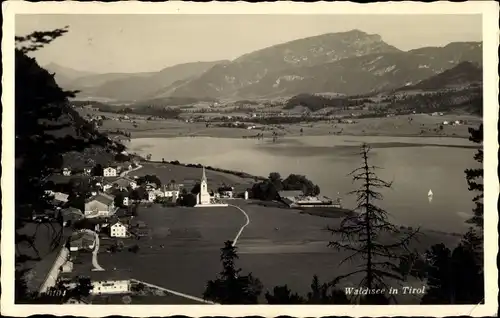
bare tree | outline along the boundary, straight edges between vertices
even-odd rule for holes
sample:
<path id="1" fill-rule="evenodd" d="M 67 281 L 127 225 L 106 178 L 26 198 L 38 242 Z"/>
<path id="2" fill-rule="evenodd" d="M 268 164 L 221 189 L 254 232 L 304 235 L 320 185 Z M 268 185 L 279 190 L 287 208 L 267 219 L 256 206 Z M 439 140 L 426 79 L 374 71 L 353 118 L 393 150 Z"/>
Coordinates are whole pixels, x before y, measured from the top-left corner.
<path id="1" fill-rule="evenodd" d="M 347 261 L 362 260 L 350 273 L 338 277 L 331 283 L 336 284 L 342 280 L 356 274 L 364 275 L 358 287 L 372 289 L 384 289 L 388 291 L 387 279 L 403 281 L 404 279 L 397 265 L 404 251 L 409 251 L 408 246 L 411 240 L 419 230 L 403 233 L 393 224 L 388 219 L 388 212 L 376 205 L 376 201 L 383 199 L 382 194 L 376 190 L 392 187 L 392 182 L 387 182 L 379 178 L 374 171 L 379 168 L 369 164 L 370 147 L 364 143 L 361 148 L 362 166 L 356 169 L 349 174 L 353 178 L 353 182 L 363 182 L 359 188 L 349 193 L 357 196 L 357 206 L 354 213 L 344 219 L 338 228 L 328 228 L 332 235 L 339 235 L 341 240 L 329 242 L 329 246 L 339 250 L 354 252 L 349 256 L 341 261 L 340 265 Z M 376 295 L 368 293 L 366 297 L 358 300 L 356 296 L 350 300 L 368 304 L 380 304 L 389 302 L 389 296 L 395 302 L 394 296 L 387 292 L 383 295 Z M 392 237 L 398 237 L 395 242 L 388 243 L 382 241 L 387 241 Z"/>

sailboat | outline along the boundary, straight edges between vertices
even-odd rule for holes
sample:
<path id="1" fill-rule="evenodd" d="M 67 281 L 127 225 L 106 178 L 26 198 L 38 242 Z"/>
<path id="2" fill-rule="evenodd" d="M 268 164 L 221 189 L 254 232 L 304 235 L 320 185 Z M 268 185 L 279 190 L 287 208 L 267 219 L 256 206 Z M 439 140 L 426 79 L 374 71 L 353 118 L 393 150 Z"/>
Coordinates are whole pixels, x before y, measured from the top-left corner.
<path id="1" fill-rule="evenodd" d="M 429 190 L 428 195 L 428 199 L 429 203 L 431 203 L 433 198 L 433 194 L 432 190 Z"/>

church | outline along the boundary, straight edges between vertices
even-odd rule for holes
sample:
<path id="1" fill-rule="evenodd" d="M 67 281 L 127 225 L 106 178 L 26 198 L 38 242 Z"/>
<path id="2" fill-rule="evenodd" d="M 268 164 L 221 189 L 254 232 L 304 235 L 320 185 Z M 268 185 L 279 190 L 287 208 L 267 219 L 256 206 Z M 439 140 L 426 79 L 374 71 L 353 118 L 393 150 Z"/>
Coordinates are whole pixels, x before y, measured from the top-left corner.
<path id="1" fill-rule="evenodd" d="M 205 167 L 203 167 L 202 170 L 202 177 L 200 183 L 200 191 L 197 197 L 197 205 L 207 205 L 211 204 L 211 199 L 210 195 L 208 191 L 208 185 L 206 176 Z"/>
<path id="2" fill-rule="evenodd" d="M 227 203 L 217 202 L 211 202 L 213 201 L 208 190 L 208 185 L 205 168 L 204 166 L 202 169 L 202 176 L 200 182 L 200 191 L 196 197 L 197 201 L 196 207 L 227 207 L 228 205 Z"/>

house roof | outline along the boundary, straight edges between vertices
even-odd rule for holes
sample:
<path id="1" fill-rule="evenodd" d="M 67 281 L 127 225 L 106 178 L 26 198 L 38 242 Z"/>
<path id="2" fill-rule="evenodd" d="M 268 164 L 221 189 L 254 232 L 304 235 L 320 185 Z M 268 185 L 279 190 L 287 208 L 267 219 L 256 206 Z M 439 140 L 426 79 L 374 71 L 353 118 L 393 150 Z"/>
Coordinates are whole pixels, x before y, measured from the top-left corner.
<path id="1" fill-rule="evenodd" d="M 86 231 L 79 231 L 81 232 L 76 232 L 72 234 L 73 235 L 69 238 L 69 242 L 70 246 L 75 246 L 80 247 L 87 246 L 93 244 L 95 240 L 95 236 L 91 233 Z"/>
<path id="2" fill-rule="evenodd" d="M 126 225 L 118 220 L 112 224 L 111 225 L 111 226 L 120 225 L 124 226 Z"/>
<path id="3" fill-rule="evenodd" d="M 104 170 L 111 169 L 112 169 L 116 170 L 117 166 L 109 166 L 105 168 L 104 169 Z"/>
<path id="4" fill-rule="evenodd" d="M 279 191 L 278 193 L 281 198 L 292 197 L 304 196 L 303 195 L 303 191 L 297 190 L 289 190 L 287 191 Z"/>
<path id="5" fill-rule="evenodd" d="M 80 209 L 72 207 L 67 207 L 69 208 L 61 209 L 60 212 L 62 214 L 79 214 L 83 215 L 83 213 Z"/>
<path id="6" fill-rule="evenodd" d="M 81 210 L 77 209 L 78 208 L 68 207 L 70 208 L 63 209 L 59 212 L 61 215 L 63 219 L 63 221 L 74 220 L 78 220 L 84 217 L 84 215 Z"/>
<path id="7" fill-rule="evenodd" d="M 132 279 L 130 271 L 109 269 L 104 271 L 77 271 L 69 273 L 60 273 L 61 277 L 68 278 L 72 279 L 78 277 L 83 277 L 90 278 L 92 282 L 99 281 L 105 281 L 128 280 Z"/>
<path id="8" fill-rule="evenodd" d="M 54 195 L 54 200 L 56 200 L 62 202 L 67 202 L 68 200 L 69 195 L 64 193 L 59 192 L 55 192 Z"/>
<path id="9" fill-rule="evenodd" d="M 114 197 L 110 195 L 104 193 L 100 193 L 86 200 L 86 204 L 87 203 L 94 201 L 97 201 L 102 203 L 106 205 L 110 205 L 113 201 L 114 203 Z"/>
<path id="10" fill-rule="evenodd" d="M 166 191 L 178 191 L 180 189 L 180 185 L 176 183 L 170 183 L 168 184 L 163 186 L 163 190 Z"/>
<path id="11" fill-rule="evenodd" d="M 112 183 L 115 184 L 116 184 L 121 187 L 125 187 L 129 186 L 130 183 L 135 181 L 126 178 L 121 177 Z"/>

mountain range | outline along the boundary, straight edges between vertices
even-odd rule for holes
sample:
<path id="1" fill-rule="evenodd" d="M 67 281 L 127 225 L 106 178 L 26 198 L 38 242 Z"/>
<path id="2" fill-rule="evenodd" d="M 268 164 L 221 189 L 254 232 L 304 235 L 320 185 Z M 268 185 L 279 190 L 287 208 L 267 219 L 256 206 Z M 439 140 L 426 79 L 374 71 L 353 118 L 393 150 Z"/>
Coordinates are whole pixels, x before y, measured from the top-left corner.
<path id="1" fill-rule="evenodd" d="M 290 96 L 303 93 L 334 93 L 352 95 L 389 91 L 407 86 L 412 86 L 465 62 L 469 62 L 474 67 L 482 68 L 482 42 L 455 42 L 442 47 L 425 47 L 408 51 L 403 51 L 384 42 L 379 35 L 371 34 L 358 30 L 325 34 L 296 40 L 280 44 L 245 54 L 232 61 L 197 62 L 177 65 L 166 68 L 158 72 L 94 74 L 76 71 L 53 64 L 47 65 L 47 69 L 55 74 L 58 83 L 65 88 L 81 90 L 80 97 L 135 101 L 171 97 L 219 98 L 269 98 Z"/>

